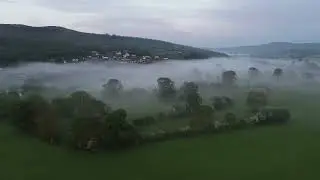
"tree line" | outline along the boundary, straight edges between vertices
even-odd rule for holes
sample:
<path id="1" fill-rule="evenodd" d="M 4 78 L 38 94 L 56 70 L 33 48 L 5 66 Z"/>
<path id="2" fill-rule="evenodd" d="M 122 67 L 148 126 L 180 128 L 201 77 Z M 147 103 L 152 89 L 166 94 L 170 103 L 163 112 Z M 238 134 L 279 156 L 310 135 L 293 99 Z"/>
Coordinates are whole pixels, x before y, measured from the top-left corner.
<path id="1" fill-rule="evenodd" d="M 235 103 L 232 98 L 225 96 L 215 96 L 211 98 L 211 105 L 205 105 L 199 91 L 199 85 L 194 82 L 185 82 L 180 88 L 176 88 L 174 81 L 167 77 L 161 77 L 157 79 L 158 86 L 156 94 L 160 101 L 180 103 L 172 106 L 173 110 L 169 114 L 161 113 L 162 117 L 158 116 L 148 116 L 128 121 L 128 116 L 125 109 L 113 109 L 103 102 L 95 98 L 85 91 L 80 91 L 74 92 L 67 96 L 50 99 L 46 99 L 39 94 L 37 90 L 41 89 L 31 85 L 25 86 L 22 92 L 14 91 L 8 91 L 0 93 L 0 119 L 7 121 L 23 133 L 38 137 L 49 144 L 66 145 L 77 149 L 86 150 L 102 149 L 107 150 L 121 149 L 152 141 L 164 140 L 176 137 L 189 137 L 190 135 L 208 132 L 217 132 L 221 130 L 238 128 L 253 124 L 283 123 L 290 119 L 290 112 L 286 109 L 273 108 L 271 109 L 265 108 L 268 103 L 268 91 L 265 89 L 259 89 L 251 90 L 247 97 L 246 103 L 252 112 L 252 116 L 246 119 L 240 119 L 234 113 L 226 112 L 223 120 L 217 120 L 214 116 L 215 113 L 224 112 L 233 107 Z M 162 132 L 144 136 L 138 131 L 138 127 L 147 127 L 156 123 L 161 119 L 172 120 L 186 117 L 190 119 L 189 126 L 171 133 L 167 132 Z M 116 79 L 110 79 L 103 87 L 102 93 L 106 99 L 111 96 L 115 98 L 121 96 L 121 92 L 124 91 L 121 81 Z M 222 85 L 216 88 L 233 88 L 237 74 L 233 71 L 226 71 L 222 73 Z M 258 71 L 255 69 L 250 69 L 249 72 Z"/>

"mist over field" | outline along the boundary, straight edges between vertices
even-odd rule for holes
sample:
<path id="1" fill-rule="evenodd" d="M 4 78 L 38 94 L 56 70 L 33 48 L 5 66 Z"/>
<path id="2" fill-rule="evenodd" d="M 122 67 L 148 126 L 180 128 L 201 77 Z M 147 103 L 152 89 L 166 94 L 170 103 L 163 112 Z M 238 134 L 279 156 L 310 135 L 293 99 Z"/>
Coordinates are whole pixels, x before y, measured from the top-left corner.
<path id="1" fill-rule="evenodd" d="M 23 84 L 25 80 L 32 78 L 40 81 L 46 86 L 55 87 L 61 89 L 67 89 L 96 91 L 100 90 L 102 85 L 107 82 L 109 78 L 115 78 L 121 80 L 125 89 L 138 88 L 154 89 L 157 85 L 157 78 L 162 77 L 170 77 L 178 86 L 185 81 L 197 81 L 216 82 L 220 81 L 220 75 L 225 70 L 232 70 L 236 71 L 238 78 L 237 83 L 245 85 L 248 83 L 248 68 L 255 67 L 259 69 L 264 75 L 258 81 L 258 83 L 267 84 L 273 82 L 272 77 L 272 71 L 276 68 L 284 68 L 284 81 L 281 82 L 282 85 L 296 85 L 304 82 L 302 78 L 302 73 L 311 72 L 315 75 L 315 81 L 319 81 L 319 74 L 317 69 L 319 66 L 318 62 L 300 62 L 296 60 L 288 59 L 264 59 L 245 57 L 232 57 L 230 58 L 213 58 L 205 60 L 175 61 L 165 61 L 157 63 L 145 65 L 135 64 L 124 64 L 116 62 L 104 62 L 72 64 L 31 63 L 18 66 L 19 67 L 5 68 L 0 70 L 0 88 L 16 87 Z"/>

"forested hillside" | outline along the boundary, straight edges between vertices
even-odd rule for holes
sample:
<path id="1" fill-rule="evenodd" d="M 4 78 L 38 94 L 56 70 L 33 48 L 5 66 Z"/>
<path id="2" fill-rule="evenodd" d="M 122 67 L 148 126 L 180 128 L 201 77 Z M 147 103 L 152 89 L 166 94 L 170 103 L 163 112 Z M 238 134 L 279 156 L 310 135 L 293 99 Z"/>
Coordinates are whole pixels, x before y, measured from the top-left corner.
<path id="1" fill-rule="evenodd" d="M 53 58 L 76 58 L 89 55 L 93 51 L 97 51 L 103 54 L 107 54 L 116 51 L 130 51 L 130 52 L 138 55 L 153 56 L 160 56 L 172 59 L 200 59 L 212 57 L 222 57 L 226 56 L 225 54 L 188 46 L 180 45 L 158 40 L 147 39 L 143 38 L 121 36 L 105 34 L 98 34 L 84 33 L 60 27 L 51 26 L 45 27 L 33 27 L 22 25 L 14 25 L 2 24 L 0 27 L 0 63 L 3 65 L 13 64 L 17 62 L 42 61 L 47 61 Z"/>

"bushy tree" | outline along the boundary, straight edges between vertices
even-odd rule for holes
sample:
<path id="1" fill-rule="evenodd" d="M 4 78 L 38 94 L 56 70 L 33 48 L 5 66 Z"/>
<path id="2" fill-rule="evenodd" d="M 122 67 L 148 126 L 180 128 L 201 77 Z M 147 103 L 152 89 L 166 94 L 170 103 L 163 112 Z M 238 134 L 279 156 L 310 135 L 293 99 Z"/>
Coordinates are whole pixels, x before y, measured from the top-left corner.
<path id="1" fill-rule="evenodd" d="M 0 118 L 3 119 L 10 119 L 12 117 L 13 113 L 13 111 L 17 105 L 18 105 L 20 101 L 20 97 L 18 93 L 14 92 L 1 92 L 0 95 Z"/>
<path id="2" fill-rule="evenodd" d="M 230 97 L 224 96 L 216 96 L 212 98 L 211 99 L 213 104 L 212 104 L 215 109 L 219 111 L 224 110 L 233 106 L 234 105 L 234 101 Z"/>
<path id="3" fill-rule="evenodd" d="M 236 80 L 237 80 L 237 75 L 235 71 L 234 71 L 228 70 L 230 71 L 224 71 L 222 74 L 222 84 L 225 86 L 232 86 L 234 85 Z"/>
<path id="4" fill-rule="evenodd" d="M 133 125 L 136 126 L 147 126 L 151 125 L 155 123 L 155 118 L 151 116 L 147 116 L 147 117 L 140 118 L 132 120 Z"/>
<path id="5" fill-rule="evenodd" d="M 181 88 L 181 89 L 185 95 L 191 94 L 193 93 L 197 93 L 199 89 L 198 85 L 196 83 L 192 82 L 185 82 Z"/>
<path id="6" fill-rule="evenodd" d="M 175 97 L 176 93 L 176 90 L 174 82 L 169 78 L 165 77 L 161 77 L 160 79 L 159 77 L 157 81 L 158 85 L 158 92 L 160 97 L 163 98 L 171 98 Z"/>
<path id="7" fill-rule="evenodd" d="M 73 113 L 73 117 L 85 117 L 89 118 L 96 117 L 101 117 L 105 115 L 109 109 L 109 107 L 102 102 L 96 99 L 86 92 L 84 91 L 79 91 L 71 94 L 70 99 L 67 100 L 71 102 L 66 103 L 69 104 L 71 107 Z"/>
<path id="8" fill-rule="evenodd" d="M 70 98 L 56 98 L 52 100 L 51 103 L 58 116 L 61 118 L 73 118 L 74 112 L 74 108 L 72 104 L 73 104 Z"/>
<path id="9" fill-rule="evenodd" d="M 264 124 L 281 123 L 285 123 L 289 121 L 291 117 L 291 114 L 289 110 L 285 108 L 271 107 L 267 107 L 261 109 L 258 114 L 259 114 L 259 124 Z"/>
<path id="10" fill-rule="evenodd" d="M 267 105 L 268 97 L 267 90 L 263 89 L 254 89 L 250 91 L 247 97 L 247 98 L 246 102 L 248 106 L 252 109 L 258 109 L 266 105 Z"/>
<path id="11" fill-rule="evenodd" d="M 260 76 L 260 72 L 257 68 L 253 67 L 250 67 L 248 71 L 248 75 L 250 80 L 252 80 L 256 79 Z"/>
<path id="12" fill-rule="evenodd" d="M 303 78 L 305 78 L 307 80 L 314 80 L 315 79 L 314 74 L 310 72 L 307 72 L 303 74 Z"/>
<path id="13" fill-rule="evenodd" d="M 193 114 L 192 118 L 189 123 L 190 127 L 194 130 L 203 130 L 210 127 L 212 124 L 213 117 L 214 111 L 212 107 L 204 105 L 200 105 L 196 112 Z"/>
<path id="14" fill-rule="evenodd" d="M 60 136 L 59 132 L 60 133 L 58 117 L 53 108 L 48 106 L 45 113 L 37 118 L 35 121 L 37 126 L 37 136 L 38 136 L 45 141 L 49 142 L 50 144 L 57 143 L 59 140 Z"/>
<path id="15" fill-rule="evenodd" d="M 88 150 L 92 150 L 95 148 L 99 147 L 100 144 L 101 146 L 103 134 L 103 120 L 101 119 L 96 118 L 92 117 L 93 118 L 83 117 L 79 117 L 74 119 L 72 126 L 71 133 L 72 131 L 72 141 L 74 146 L 79 149 Z"/>
<path id="16" fill-rule="evenodd" d="M 276 68 L 273 72 L 273 76 L 277 78 L 278 81 L 279 79 L 283 74 L 283 69 L 279 68 Z"/>
<path id="17" fill-rule="evenodd" d="M 21 100 L 17 106 L 15 107 L 14 112 L 13 120 L 16 126 L 18 127 L 25 132 L 32 134 L 36 134 L 37 132 L 38 123 L 49 116 L 49 112 L 51 108 L 50 103 L 40 96 L 38 95 L 31 95 L 25 99 Z"/>
<path id="18" fill-rule="evenodd" d="M 107 116 L 105 123 L 104 136 L 104 143 L 107 149 L 108 148 L 117 148 L 126 147 L 132 145 L 134 145 L 138 141 L 140 137 L 138 133 L 136 132 L 135 128 L 126 121 L 127 114 L 125 110 L 123 109 L 118 109 Z"/>
<path id="19" fill-rule="evenodd" d="M 104 94 L 111 96 L 117 96 L 122 92 L 123 88 L 123 86 L 120 80 L 116 79 L 109 79 L 107 83 L 108 84 L 104 84 L 103 87 L 104 88 L 103 93 Z"/>
<path id="20" fill-rule="evenodd" d="M 34 93 L 38 93 L 44 90 L 45 89 L 43 84 L 40 80 L 33 78 L 30 78 L 26 79 L 21 87 L 21 89 L 24 94 Z"/>
<path id="21" fill-rule="evenodd" d="M 187 95 L 186 102 L 186 108 L 187 112 L 192 113 L 197 111 L 202 103 L 202 99 L 199 93 L 197 92 L 193 92 L 195 93 L 191 93 Z"/>
<path id="22" fill-rule="evenodd" d="M 237 121 L 236 115 L 233 113 L 227 112 L 229 113 L 226 113 L 224 117 L 224 121 L 228 123 L 230 125 L 232 125 L 236 123 Z"/>

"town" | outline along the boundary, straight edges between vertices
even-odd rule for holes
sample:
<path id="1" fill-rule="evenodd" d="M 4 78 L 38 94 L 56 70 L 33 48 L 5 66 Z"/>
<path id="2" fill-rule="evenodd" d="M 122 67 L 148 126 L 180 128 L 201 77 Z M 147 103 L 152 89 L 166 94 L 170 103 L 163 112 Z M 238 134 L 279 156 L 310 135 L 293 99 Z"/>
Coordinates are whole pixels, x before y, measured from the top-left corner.
<path id="1" fill-rule="evenodd" d="M 87 56 L 69 59 L 67 59 L 63 57 L 60 59 L 50 59 L 50 62 L 63 63 L 65 64 L 70 63 L 75 63 L 91 61 L 112 61 L 124 63 L 125 63 L 148 64 L 164 60 L 168 60 L 170 59 L 166 57 L 154 56 L 149 56 L 147 55 L 139 56 L 130 52 L 126 50 L 122 50 L 124 51 L 115 51 L 106 53 L 102 53 L 97 51 L 91 51 L 91 54 Z"/>

